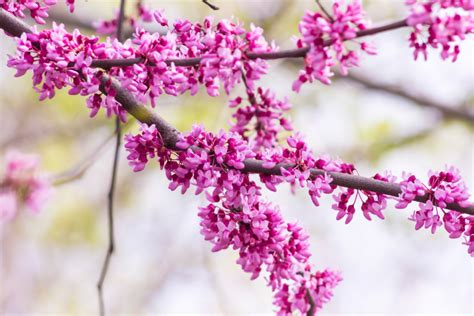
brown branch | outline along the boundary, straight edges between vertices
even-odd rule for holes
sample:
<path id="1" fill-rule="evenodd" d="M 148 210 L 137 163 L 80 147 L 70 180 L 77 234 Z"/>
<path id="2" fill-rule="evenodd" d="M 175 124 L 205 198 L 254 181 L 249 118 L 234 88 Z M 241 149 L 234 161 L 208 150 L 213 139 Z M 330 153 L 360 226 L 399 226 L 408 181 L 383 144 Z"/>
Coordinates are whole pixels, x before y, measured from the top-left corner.
<path id="1" fill-rule="evenodd" d="M 314 316 L 316 312 L 316 306 L 313 298 L 311 294 L 309 289 L 306 289 L 306 296 L 309 302 L 310 307 L 306 314 L 306 316 Z"/>
<path id="2" fill-rule="evenodd" d="M 103 293 L 103 285 L 108 272 L 110 261 L 115 249 L 114 224 L 114 201 L 116 182 L 118 170 L 118 165 L 120 148 L 122 135 L 120 117 L 117 115 L 115 119 L 115 124 L 116 144 L 114 154 L 113 162 L 110 185 L 108 195 L 108 208 L 107 212 L 108 218 L 107 217 L 108 225 L 108 245 L 97 287 L 98 291 L 99 305 L 100 315 L 105 316 L 105 307 Z M 120 9 L 117 24 L 116 36 L 119 41 L 122 42 L 123 36 L 123 24 L 125 17 L 125 6 L 126 0 L 120 0 Z"/>
<path id="3" fill-rule="evenodd" d="M 139 121 L 150 125 L 154 124 L 161 135 L 165 146 L 170 149 L 177 150 L 176 144 L 179 138 L 179 132 L 165 120 L 146 107 L 140 105 L 130 92 L 122 88 L 116 80 L 112 79 L 112 87 L 116 92 L 115 98 L 122 106 L 125 110 Z M 331 176 L 333 180 L 332 184 L 355 189 L 374 192 L 396 197 L 401 193 L 400 185 L 393 183 L 389 183 L 371 178 L 335 172 L 329 172 L 319 169 L 311 169 L 311 175 L 314 176 L 327 174 Z M 30 32 L 27 25 L 19 21 L 11 15 L 0 8 L 0 27 L 15 36 L 19 36 L 24 32 Z M 294 166 L 287 164 L 279 164 L 272 168 L 268 169 L 263 167 L 263 162 L 258 160 L 249 159 L 244 162 L 245 166 L 242 172 L 256 173 L 274 175 L 281 175 L 281 168 L 289 168 Z M 447 205 L 447 209 L 454 210 L 462 213 L 474 215 L 474 205 L 463 207 L 456 203 L 451 203 Z M 416 201 L 424 203 L 429 199 L 428 195 L 416 197 Z M 104 83 L 111 79 L 106 76 L 103 76 Z M 101 90 L 105 90 L 103 86 Z"/>
<path id="4" fill-rule="evenodd" d="M 216 6 L 209 2 L 209 0 L 202 0 L 203 3 L 207 5 L 207 6 L 213 10 L 219 10 L 219 7 Z"/>

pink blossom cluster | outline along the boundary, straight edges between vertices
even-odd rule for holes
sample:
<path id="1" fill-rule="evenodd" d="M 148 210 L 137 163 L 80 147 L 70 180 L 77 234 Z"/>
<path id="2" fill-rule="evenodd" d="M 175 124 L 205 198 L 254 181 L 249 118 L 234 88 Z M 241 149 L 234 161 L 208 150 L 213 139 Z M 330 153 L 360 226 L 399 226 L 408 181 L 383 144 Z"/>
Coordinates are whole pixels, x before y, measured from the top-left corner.
<path id="1" fill-rule="evenodd" d="M 329 270 L 317 271 L 316 273 L 308 275 L 306 273 L 309 267 L 308 265 L 304 272 L 299 274 L 299 286 L 292 288 L 286 285 L 276 294 L 275 304 L 281 307 L 279 314 L 284 315 L 291 315 L 293 310 L 298 310 L 302 312 L 305 310 L 306 298 L 309 294 L 313 299 L 313 311 L 306 311 L 307 315 L 317 313 L 322 307 L 326 303 L 332 298 L 333 294 L 332 290 L 342 279 L 339 273 Z"/>
<path id="2" fill-rule="evenodd" d="M 342 75 L 346 75 L 349 68 L 358 66 L 359 62 L 359 55 L 357 51 L 348 47 L 343 42 L 356 38 L 358 32 L 366 29 L 369 24 L 365 19 L 365 13 L 362 7 L 361 0 L 352 0 L 348 3 L 344 0 L 335 0 L 332 7 L 332 15 L 327 15 L 324 13 L 307 11 L 299 24 L 299 30 L 302 36 L 297 42 L 298 48 L 309 47 L 309 50 L 305 58 L 305 69 L 300 71 L 298 79 L 293 84 L 293 90 L 299 92 L 301 85 L 307 82 L 311 82 L 316 79 L 325 84 L 331 84 L 330 78 L 333 74 L 330 68 L 338 64 Z M 361 42 L 357 44 L 361 50 L 371 55 L 376 53 L 374 47 L 370 44 L 366 42 Z"/>
<path id="3" fill-rule="evenodd" d="M 251 25 L 250 31 L 245 31 L 241 24 L 228 20 L 223 20 L 214 25 L 211 18 L 206 18 L 202 24 L 198 23 L 194 24 L 186 20 L 176 20 L 172 26 L 168 26 L 168 22 L 160 12 L 154 12 L 154 17 L 158 23 L 169 28 L 167 34 L 163 35 L 156 33 L 151 34 L 142 29 L 137 28 L 133 41 L 136 46 L 136 55 L 155 65 L 151 67 L 144 63 L 130 67 L 123 67 L 117 76 L 130 82 L 128 88 L 137 91 L 138 95 L 148 96 L 153 105 L 157 97 L 164 93 L 171 95 L 178 95 L 188 91 L 193 95 L 198 91 L 199 84 L 204 85 L 209 95 L 218 96 L 221 85 L 227 94 L 241 81 L 243 73 L 250 86 L 263 75 L 267 73 L 268 65 L 265 61 L 259 59 L 251 60 L 246 57 L 245 52 L 269 52 L 275 49 L 272 45 L 268 44 L 263 37 L 261 29 Z M 189 67 L 180 67 L 169 61 L 188 58 L 200 58 L 199 66 Z"/>
<path id="4" fill-rule="evenodd" d="M 458 238 L 464 235 L 469 254 L 474 257 L 474 216 L 448 210 L 446 208 L 448 204 L 455 203 L 461 206 L 466 207 L 470 205 L 469 199 L 470 195 L 467 187 L 460 175 L 459 170 L 453 167 L 447 167 L 444 171 L 436 172 L 430 172 L 429 177 L 428 185 L 424 184 L 412 174 L 404 174 L 404 180 L 400 183 L 402 192 L 399 197 L 399 201 L 396 206 L 398 208 L 404 208 L 418 197 L 428 197 L 428 201 L 424 203 L 419 203 L 419 209 L 413 213 L 410 219 L 416 223 L 415 229 L 426 228 L 430 228 L 433 234 L 442 224 L 451 238 Z"/>
<path id="5" fill-rule="evenodd" d="M 0 178 L 0 218 L 7 220 L 14 218 L 20 206 L 24 204 L 34 213 L 39 212 L 49 196 L 51 190 L 49 183 L 43 175 L 39 174 L 39 160 L 37 156 L 24 154 L 16 151 L 12 151 L 7 153 L 5 157 L 6 163 L 5 169 L 3 174 Z"/>
<path id="6" fill-rule="evenodd" d="M 337 211 L 336 220 L 346 218 L 345 223 L 348 224 L 352 219 L 356 210 L 356 203 L 360 201 L 362 213 L 367 220 L 371 220 L 371 214 L 384 219 L 382 212 L 387 206 L 388 196 L 375 192 L 339 187 L 331 183 L 333 180 L 327 172 L 336 172 L 341 173 L 352 174 L 356 171 L 354 165 L 346 163 L 338 159 L 334 160 L 326 156 L 315 157 L 300 134 L 296 134 L 288 137 L 287 142 L 289 147 L 284 149 L 278 148 L 272 151 L 270 149 L 259 157 L 265 162 L 263 167 L 270 168 L 275 168 L 277 165 L 286 167 L 280 167 L 281 176 L 269 175 L 260 174 L 260 180 L 272 191 L 276 191 L 276 186 L 283 182 L 289 183 L 293 187 L 307 188 L 310 196 L 315 206 L 319 206 L 319 198 L 324 194 L 333 194 L 334 203 L 331 207 Z M 372 178 L 386 182 L 393 182 L 397 179 L 389 174 L 383 175 L 377 174 Z M 316 169 L 322 172 L 316 173 Z"/>
<path id="7" fill-rule="evenodd" d="M 35 31 L 30 34 L 23 34 L 17 41 L 17 51 L 15 56 L 10 56 L 7 66 L 17 68 L 17 76 L 21 76 L 31 69 L 33 73 L 33 84 L 40 95 L 40 99 L 51 98 L 55 95 L 55 89 L 70 87 L 69 93 L 88 96 L 87 105 L 91 110 L 91 116 L 95 116 L 101 107 L 107 110 L 107 115 L 117 114 L 125 121 L 125 112 L 114 99 L 115 91 L 110 89 L 111 83 L 103 82 L 105 75 L 113 76 L 141 102 L 155 104 L 157 97 L 164 93 L 175 96 L 190 91 L 192 95 L 197 92 L 199 85 L 204 85 L 211 96 L 219 95 L 219 86 L 222 85 L 227 94 L 241 80 L 243 72 L 250 86 L 267 72 L 268 66 L 264 60 L 247 60 L 243 52 L 271 51 L 275 48 L 264 40 L 261 29 L 252 25 L 250 31 L 245 31 L 240 24 L 225 20 L 213 25 L 211 19 L 207 18 L 202 25 L 184 20 L 177 20 L 167 34 L 149 33 L 142 29 L 137 29 L 134 39 L 123 44 L 116 40 L 109 39 L 104 44 L 96 37 L 88 37 L 81 34 L 76 30 L 71 34 L 66 31 L 63 25 L 54 24 L 52 30 Z M 90 66 L 94 59 L 125 59 L 127 58 L 141 58 L 144 62 L 130 66 L 99 70 Z M 178 66 L 166 60 L 201 57 L 200 65 L 192 67 Z M 158 10 L 152 14 L 158 22 L 167 25 L 167 21 Z M 106 88 L 107 96 L 98 91 L 101 84 Z"/>
<path id="8" fill-rule="evenodd" d="M 229 102 L 229 107 L 237 109 L 232 116 L 236 120 L 231 125 L 230 131 L 237 133 L 247 140 L 254 151 L 258 153 L 261 149 L 268 148 L 273 148 L 278 146 L 278 135 L 282 130 L 291 131 L 293 128 L 289 119 L 285 117 L 285 113 L 291 109 L 291 105 L 286 98 L 283 100 L 276 99 L 275 94 L 269 89 L 265 89 L 258 87 L 255 94 L 253 91 L 247 91 L 249 96 L 247 105 L 241 105 L 243 101 L 243 97 L 237 97 Z"/>
<path id="9" fill-rule="evenodd" d="M 25 18 L 25 12 L 23 11 L 29 10 L 31 16 L 37 23 L 42 24 L 46 23 L 45 19 L 48 17 L 48 12 L 49 8 L 57 3 L 57 0 L 0 0 L 0 8 L 1 8 L 20 18 Z M 66 0 L 66 3 L 72 13 L 74 10 L 74 4 L 75 0 Z"/>
<path id="10" fill-rule="evenodd" d="M 101 107 L 106 109 L 108 116 L 118 115 L 125 121 L 125 112 L 114 98 L 116 92 L 110 89 L 110 81 L 104 84 L 108 94 L 104 96 L 99 90 L 105 72 L 89 67 L 93 59 L 118 57 L 125 58 L 133 54 L 133 50 L 115 40 L 107 43 L 101 43 L 97 37 L 88 37 L 83 35 L 77 30 L 69 34 L 62 25 L 53 24 L 53 28 L 28 34 L 24 33 L 17 41 L 17 51 L 15 56 L 9 56 L 8 66 L 17 69 L 16 77 L 21 76 L 28 71 L 33 71 L 33 84 L 35 89 L 40 95 L 40 100 L 54 97 L 56 89 L 69 88 L 69 94 L 79 94 L 83 96 L 88 96 L 87 105 L 91 110 L 91 117 L 95 116 Z"/>
<path id="11" fill-rule="evenodd" d="M 220 132 L 216 135 L 204 131 L 201 126 L 194 126 L 190 133 L 182 136 L 177 145 L 181 150 L 174 155 L 162 147 L 162 143 L 154 126 L 142 125 L 140 133 L 134 136 L 130 135 L 126 137 L 126 147 L 129 152 L 128 158 L 135 170 L 141 170 L 148 159 L 157 157 L 170 182 L 170 189 L 174 190 L 181 187 L 181 192 L 185 193 L 191 185 L 196 186 L 196 194 L 204 192 L 210 204 L 200 209 L 201 231 L 205 239 L 214 244 L 212 251 L 219 251 L 230 247 L 239 252 L 238 264 L 255 279 L 263 272 L 267 275 L 268 283 L 275 295 L 275 304 L 279 309 L 279 315 L 290 315 L 297 311 L 307 313 L 315 301 L 318 309 L 331 298 L 333 289 L 341 279 L 338 273 L 329 271 L 315 272 L 308 262 L 310 256 L 308 240 L 309 236 L 298 225 L 285 222 L 276 206 L 263 200 L 260 187 L 250 179 L 249 174 L 240 171 L 244 166 L 244 161 L 256 156 L 239 134 Z"/>
<path id="12" fill-rule="evenodd" d="M 428 53 L 427 49 L 430 47 L 441 50 L 440 54 L 443 60 L 449 59 L 456 60 L 460 51 L 459 43 L 463 40 L 470 34 L 474 33 L 474 2 L 471 0 L 405 0 L 410 9 L 410 13 L 406 23 L 414 28 L 410 35 L 410 45 L 414 50 L 414 57 L 416 60 L 420 52 L 427 59 Z"/>

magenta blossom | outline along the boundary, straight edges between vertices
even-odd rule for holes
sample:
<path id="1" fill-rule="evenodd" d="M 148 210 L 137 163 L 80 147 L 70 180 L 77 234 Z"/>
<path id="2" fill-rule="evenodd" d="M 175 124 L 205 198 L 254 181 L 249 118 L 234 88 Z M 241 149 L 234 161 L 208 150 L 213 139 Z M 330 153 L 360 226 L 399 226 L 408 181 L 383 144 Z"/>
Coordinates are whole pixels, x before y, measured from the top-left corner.
<path id="1" fill-rule="evenodd" d="M 401 183 L 401 188 L 402 192 L 399 197 L 399 201 L 396 206 L 398 208 L 406 208 L 408 204 L 420 197 L 428 197 L 427 203 L 419 203 L 419 209 L 413 213 L 410 219 L 415 222 L 415 229 L 426 228 L 430 228 L 432 233 L 444 224 L 446 231 L 450 234 L 450 238 L 458 238 L 464 235 L 467 238 L 465 244 L 468 245 L 468 252 L 474 257 L 473 247 L 474 239 L 472 235 L 472 225 L 474 217 L 454 211 L 447 210 L 446 207 L 450 204 L 455 203 L 462 206 L 470 206 L 469 199 L 470 195 L 466 185 L 460 176 L 459 170 L 453 167 L 446 167 L 445 171 L 437 172 L 430 172 L 428 184 L 424 184 L 414 176 L 409 174 L 404 174 L 404 179 Z"/>
<path id="2" fill-rule="evenodd" d="M 37 23 L 42 24 L 46 23 L 45 19 L 48 17 L 48 12 L 49 8 L 57 3 L 57 0 L 0 0 L 0 8 L 5 10 L 18 17 L 23 18 L 25 17 L 25 12 L 23 12 L 28 10 L 30 15 Z M 66 0 L 66 3 L 72 13 L 74 10 L 74 4 L 75 0 Z"/>
<path id="3" fill-rule="evenodd" d="M 358 66 L 359 62 L 359 55 L 357 51 L 347 48 L 343 42 L 356 38 L 357 32 L 366 29 L 369 24 L 365 19 L 365 14 L 360 0 L 353 0 L 346 4 L 345 0 L 337 0 L 333 2 L 332 11 L 332 15 L 328 16 L 319 12 L 313 12 L 307 11 L 303 17 L 299 25 L 299 30 L 302 36 L 297 42 L 298 48 L 309 47 L 309 50 L 305 58 L 305 69 L 300 71 L 299 77 L 293 84 L 293 90 L 299 92 L 301 85 L 308 81 L 311 82 L 315 79 L 325 84 L 331 83 L 330 78 L 333 74 L 330 69 L 337 64 L 339 65 L 341 74 L 346 75 L 348 72 L 348 68 Z M 376 54 L 375 49 L 368 42 L 361 42 L 359 45 L 361 50 L 369 54 Z"/>
<path id="4" fill-rule="evenodd" d="M 204 192 L 210 204 L 200 209 L 201 231 L 205 239 L 213 244 L 212 252 L 230 248 L 239 252 L 237 263 L 254 279 L 265 273 L 268 283 L 275 295 L 275 304 L 280 310 L 280 315 L 289 315 L 297 311 L 306 313 L 314 303 L 318 309 L 331 298 L 333 288 L 341 278 L 328 272 L 316 272 L 308 263 L 310 256 L 308 236 L 299 225 L 285 222 L 276 206 L 262 199 L 260 187 L 250 179 L 250 175 L 241 171 L 244 167 L 244 161 L 255 157 L 255 153 L 250 149 L 248 144 L 239 134 L 220 132 L 216 135 L 205 131 L 201 126 L 194 126 L 191 132 L 181 137 L 177 145 L 181 150 L 174 155 L 164 148 L 155 127 L 142 125 L 140 134 L 126 137 L 126 146 L 130 162 L 136 171 L 141 170 L 149 159 L 156 157 L 170 182 L 170 189 L 174 190 L 180 187 L 183 194 L 193 185 L 196 189 L 196 194 Z M 282 295 L 288 291 L 292 291 L 286 297 Z M 305 288 L 303 297 L 299 294 Z M 306 295 L 306 287 L 310 293 Z"/>
<path id="5" fill-rule="evenodd" d="M 459 43 L 465 39 L 470 34 L 474 33 L 474 2 L 471 0 L 405 0 L 410 9 L 410 15 L 407 19 L 408 25 L 412 26 L 413 30 L 410 36 L 410 45 L 414 50 L 414 57 L 416 60 L 420 52 L 427 59 L 429 47 L 442 50 L 440 54 L 443 59 L 449 59 L 456 60 L 460 52 Z"/>

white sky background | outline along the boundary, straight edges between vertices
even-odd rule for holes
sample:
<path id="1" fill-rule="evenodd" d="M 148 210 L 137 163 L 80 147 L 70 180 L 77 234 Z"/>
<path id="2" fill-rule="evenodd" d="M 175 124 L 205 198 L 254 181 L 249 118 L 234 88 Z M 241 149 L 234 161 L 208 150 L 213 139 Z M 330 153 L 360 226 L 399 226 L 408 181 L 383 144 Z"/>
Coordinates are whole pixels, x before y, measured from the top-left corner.
<path id="1" fill-rule="evenodd" d="M 148 315 L 182 313 L 268 314 L 272 312 L 272 296 L 263 279 L 253 281 L 234 263 L 238 255 L 231 250 L 213 254 L 199 233 L 197 207 L 206 201 L 190 192 L 184 196 L 167 189 L 168 182 L 158 168 L 149 167 L 143 172 L 133 175 L 125 160 L 126 152 L 121 152 L 120 177 L 126 184 L 127 201 L 117 205 L 116 232 L 117 249 L 105 287 L 106 302 L 110 315 Z M 334 298 L 321 312 L 326 315 L 367 314 L 472 314 L 474 292 L 473 263 L 460 239 L 451 240 L 441 228 L 434 236 L 427 230 L 414 231 L 414 223 L 407 220 L 411 210 L 395 210 L 392 203 L 385 212 L 386 220 L 369 222 L 359 213 L 349 225 L 335 220 L 331 196 L 324 197 L 321 207 L 315 208 L 306 192 L 301 191 L 294 195 L 282 187 L 278 194 L 268 193 L 266 197 L 278 203 L 287 220 L 297 220 L 310 232 L 313 255 L 312 262 L 319 268 L 329 267 L 343 271 L 344 280 L 336 289 Z M 111 144 L 82 180 L 57 189 L 55 198 L 40 216 L 22 215 L 13 226 L 2 226 L 2 274 L 0 278 L 0 303 L 5 315 L 64 314 L 93 315 L 97 313 L 96 285 L 106 246 L 105 204 L 113 148 Z M 305 134 L 315 151 L 343 157 L 357 148 L 365 146 L 359 132 L 385 121 L 390 121 L 390 136 L 399 137 L 428 127 L 437 121 L 437 113 L 386 94 L 366 90 L 347 81 L 336 82 L 328 87 L 315 83 L 305 85 L 298 96 L 291 91 L 291 83 L 297 76 L 296 69 L 276 60 L 270 63 L 270 74 L 261 81 L 261 85 L 276 90 L 280 96 L 288 95 L 294 107 L 292 114 L 295 128 Z M 472 39 L 463 44 L 458 63 L 441 61 L 437 52 L 431 50 L 428 62 L 414 61 L 406 39 L 407 29 L 370 37 L 377 45 L 379 53 L 376 57 L 365 57 L 360 68 L 353 72 L 378 81 L 392 83 L 454 107 L 473 94 L 474 47 Z M 441 127 L 428 139 L 390 151 L 376 162 L 354 161 L 361 174 L 369 176 L 387 169 L 398 175 L 405 170 L 424 177 L 429 169 L 440 169 L 447 163 L 458 167 L 470 188 L 474 188 L 472 159 L 474 150 L 472 134 L 463 124 L 453 123 Z M 68 247 L 47 243 L 40 238 L 65 201 L 99 200 L 100 241 L 98 245 L 76 245 Z M 249 1 L 213 0 L 221 9 L 217 14 L 222 17 L 236 16 L 258 21 L 281 1 Z M 10 70 L 5 68 L 6 54 L 14 52 L 12 42 L 2 34 L 0 38 L 0 103 L 2 126 L 8 126 L 8 100 L 13 89 L 31 89 L 17 86 Z M 201 19 L 208 12 L 199 1 L 148 1 L 154 8 L 163 7 L 171 17 Z M 402 1 L 374 0 L 368 4 L 369 14 L 375 21 L 394 20 L 403 16 Z M 111 15 L 110 9 L 117 5 L 117 1 L 78 1 L 77 14 L 87 20 Z M 85 154 L 109 133 L 100 128 L 94 137 L 79 140 L 77 145 Z M 165 98 L 164 114 L 181 103 L 192 104 L 193 98 Z M 315 7 L 314 1 L 298 1 L 290 13 L 301 17 L 305 9 Z M 291 47 L 290 37 L 274 38 L 280 46 Z M 81 157 L 68 157 L 74 162 Z"/>

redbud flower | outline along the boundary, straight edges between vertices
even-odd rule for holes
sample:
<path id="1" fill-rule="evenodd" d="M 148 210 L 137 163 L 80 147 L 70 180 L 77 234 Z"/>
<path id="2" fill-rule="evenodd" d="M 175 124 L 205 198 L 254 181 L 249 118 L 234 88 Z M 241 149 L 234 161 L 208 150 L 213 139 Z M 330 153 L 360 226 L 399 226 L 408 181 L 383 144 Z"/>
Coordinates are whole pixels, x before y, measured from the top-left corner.
<path id="1" fill-rule="evenodd" d="M 321 13 L 307 11 L 303 17 L 299 25 L 299 30 L 302 36 L 297 42 L 298 48 L 309 47 L 309 50 L 305 58 L 305 69 L 300 71 L 298 79 L 293 84 L 293 90 L 299 92 L 301 85 L 308 81 L 311 82 L 315 79 L 325 84 L 331 84 L 330 78 L 333 74 L 330 67 L 339 64 L 341 74 L 345 76 L 348 72 L 348 68 L 358 66 L 359 62 L 359 56 L 357 52 L 348 48 L 344 45 L 344 41 L 354 39 L 359 31 L 366 29 L 369 24 L 365 19 L 365 14 L 360 0 L 353 0 L 346 4 L 344 0 L 336 0 L 333 4 L 331 17 Z M 368 54 L 375 54 L 375 48 L 371 45 L 365 42 L 360 42 L 360 49 Z"/>
<path id="2" fill-rule="evenodd" d="M 459 43 L 465 39 L 468 35 L 474 33 L 474 4 L 472 0 L 405 0 L 410 9 L 410 14 L 407 20 L 408 25 L 412 26 L 413 30 L 410 36 L 410 45 L 414 50 L 414 58 L 417 59 L 419 54 L 422 53 L 426 61 L 428 54 L 427 48 L 430 47 L 437 49 L 441 49 L 441 54 L 442 59 L 449 59 L 456 60 L 460 52 Z"/>

